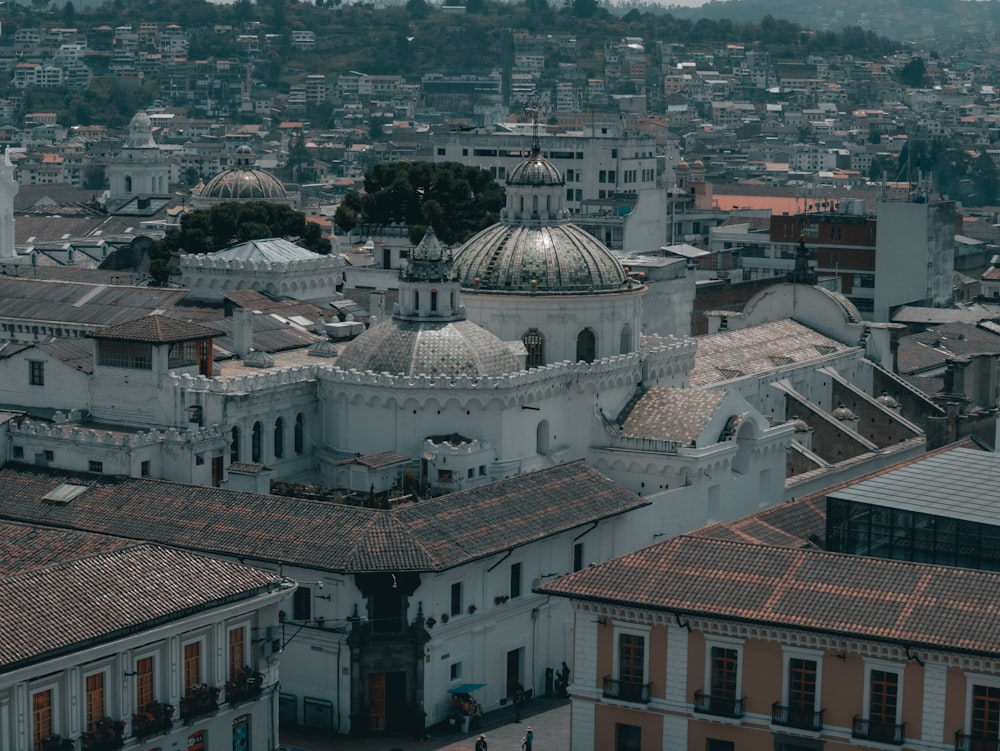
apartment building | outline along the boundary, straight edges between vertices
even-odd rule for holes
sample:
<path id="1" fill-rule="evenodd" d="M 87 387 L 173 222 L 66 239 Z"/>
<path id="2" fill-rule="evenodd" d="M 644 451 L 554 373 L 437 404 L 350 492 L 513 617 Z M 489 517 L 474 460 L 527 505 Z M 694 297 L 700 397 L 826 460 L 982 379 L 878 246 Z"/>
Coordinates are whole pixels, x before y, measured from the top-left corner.
<path id="1" fill-rule="evenodd" d="M 839 493 L 842 501 L 863 497 L 868 534 L 860 534 L 861 515 L 827 517 L 825 499 L 796 502 L 739 522 L 683 536 L 543 585 L 536 592 L 572 599 L 575 616 L 572 746 L 623 751 L 725 751 L 772 748 L 778 751 L 837 751 L 860 748 L 952 749 L 967 751 L 995 748 L 1000 730 L 1000 654 L 990 596 L 1000 584 L 997 562 L 996 524 L 982 537 L 980 513 L 967 523 L 959 502 L 932 511 L 932 494 L 947 481 L 962 481 L 984 509 L 996 507 L 996 494 L 982 483 L 996 457 L 990 453 L 962 448 L 939 454 L 936 462 L 918 461 Z M 824 552 L 824 524 L 829 523 L 828 538 L 866 546 L 862 555 Z M 903 531 L 903 517 L 911 522 L 894 560 L 880 558 L 879 542 Z M 905 501 L 907 490 L 928 504 L 918 511 Z M 964 524 L 976 534 L 976 553 L 968 554 L 971 537 L 961 532 Z M 962 568 L 980 561 L 984 568 Z"/>
<path id="2" fill-rule="evenodd" d="M 278 687 L 279 605 L 292 597 L 295 584 L 269 572 L 147 543 L 93 534 L 6 522 L 0 526 L 6 553 L 0 569 L 0 597 L 5 604 L 4 648 L 0 657 L 0 747 L 14 751 L 47 751 L 117 749 L 126 743 L 133 749 L 185 748 L 194 751 L 225 747 L 264 751 L 277 747 L 277 708 L 271 697 Z M 39 504 L 66 505 L 87 486 L 68 480 L 40 494 Z"/>

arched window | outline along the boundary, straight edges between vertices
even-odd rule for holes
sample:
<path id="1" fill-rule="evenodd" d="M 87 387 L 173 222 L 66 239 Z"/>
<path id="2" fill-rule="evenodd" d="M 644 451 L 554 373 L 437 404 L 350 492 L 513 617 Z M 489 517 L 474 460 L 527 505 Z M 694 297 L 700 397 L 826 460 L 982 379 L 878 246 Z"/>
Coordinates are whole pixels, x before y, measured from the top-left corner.
<path id="1" fill-rule="evenodd" d="M 549 451 L 549 424 L 547 420 L 541 420 L 536 427 L 536 453 L 540 455 L 546 455 Z"/>
<path id="2" fill-rule="evenodd" d="M 262 426 L 259 421 L 254 423 L 252 428 L 251 449 L 251 461 L 255 463 L 260 463 L 262 458 Z"/>
<path id="3" fill-rule="evenodd" d="M 125 176 L 125 193 L 131 193 L 133 189 L 133 182 L 131 176 Z"/>
<path id="4" fill-rule="evenodd" d="M 522 337 L 522 341 L 527 351 L 526 368 L 536 368 L 545 365 L 544 338 L 538 329 L 532 328 Z"/>
<path id="5" fill-rule="evenodd" d="M 296 454 L 302 454 L 304 450 L 304 417 L 302 413 L 298 413 L 296 417 L 294 429 L 294 450 Z"/>
<path id="6" fill-rule="evenodd" d="M 438 290 L 431 290 L 430 295 L 430 308 L 431 312 L 436 312 L 438 304 Z"/>
<path id="7" fill-rule="evenodd" d="M 419 313 L 420 303 L 420 297 L 419 290 L 414 290 L 413 300 L 414 308 L 415 312 Z"/>
<path id="8" fill-rule="evenodd" d="M 620 354 L 628 354 L 632 349 L 632 332 L 630 324 L 626 323 L 622 328 L 620 336 Z"/>
<path id="9" fill-rule="evenodd" d="M 576 355 L 576 360 L 591 363 L 596 358 L 596 337 L 592 329 L 586 328 L 579 333 L 577 338 Z"/>
<path id="10" fill-rule="evenodd" d="M 285 423 L 283 417 L 278 417 L 275 422 L 274 427 L 274 454 L 275 458 L 279 459 L 283 457 L 284 447 L 284 441 Z"/>
<path id="11" fill-rule="evenodd" d="M 230 463 L 240 462 L 241 452 L 241 432 L 239 427 L 234 426 L 231 431 L 230 456 Z"/>

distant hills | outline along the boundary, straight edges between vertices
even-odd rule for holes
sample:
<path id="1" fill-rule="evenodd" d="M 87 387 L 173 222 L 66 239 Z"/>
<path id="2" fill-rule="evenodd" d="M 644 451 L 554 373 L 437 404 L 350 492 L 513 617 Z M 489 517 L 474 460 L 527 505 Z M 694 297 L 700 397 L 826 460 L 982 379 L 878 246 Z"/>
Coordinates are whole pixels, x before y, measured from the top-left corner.
<path id="1" fill-rule="evenodd" d="M 982 37 L 994 34 L 1000 29 L 1000 2 L 995 0 L 839 0 L 835 3 L 807 3 L 800 0 L 713 0 L 698 8 L 664 5 L 664 10 L 679 18 L 693 19 L 702 18 L 757 22 L 766 15 L 787 20 L 818 31 L 838 31 L 847 26 L 858 26 L 868 31 L 901 41 L 950 44 L 958 37 L 972 34 Z"/>

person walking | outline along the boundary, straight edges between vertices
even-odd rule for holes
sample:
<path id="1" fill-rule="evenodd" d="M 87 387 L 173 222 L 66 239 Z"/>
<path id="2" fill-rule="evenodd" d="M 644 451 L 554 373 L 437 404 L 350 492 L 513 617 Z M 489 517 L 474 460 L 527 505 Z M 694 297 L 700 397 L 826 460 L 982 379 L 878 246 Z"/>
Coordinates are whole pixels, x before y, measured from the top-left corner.
<path id="1" fill-rule="evenodd" d="M 487 751 L 487 743 L 486 738 L 484 734 L 480 734 L 477 739 L 475 743 L 475 751 Z"/>
<path id="2" fill-rule="evenodd" d="M 526 728 L 526 733 L 523 739 L 522 746 L 523 751 L 532 751 L 533 737 L 533 731 L 530 726 Z"/>
<path id="3" fill-rule="evenodd" d="M 522 737 L 520 745 L 520 750 L 522 751 L 526 751 L 527 745 L 527 741 L 526 737 Z"/>
<path id="4" fill-rule="evenodd" d="M 523 687 L 520 683 L 517 683 L 515 689 L 513 700 L 513 703 L 515 711 L 515 722 L 520 724 L 521 720 L 522 711 L 526 698 Z"/>

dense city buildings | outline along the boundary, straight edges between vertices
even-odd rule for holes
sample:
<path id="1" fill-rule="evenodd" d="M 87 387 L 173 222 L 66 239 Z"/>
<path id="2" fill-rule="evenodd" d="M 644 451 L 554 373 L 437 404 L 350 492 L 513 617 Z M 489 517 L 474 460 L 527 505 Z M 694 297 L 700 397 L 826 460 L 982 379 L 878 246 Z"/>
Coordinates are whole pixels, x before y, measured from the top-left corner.
<path id="1" fill-rule="evenodd" d="M 402 7 L 278 6 L 269 20 L 247 7 L 214 10 L 216 24 L 161 17 L 126 22 L 20 14 L 0 46 L 10 83 L 0 98 L 0 513 L 10 551 L 0 584 L 18 606 L 7 631 L 16 654 L 0 663 L 0 746 L 6 749 L 220 747 L 274 751 L 283 726 L 303 725 L 328 734 L 422 737 L 427 726 L 474 720 L 452 696 L 473 685 L 483 712 L 549 689 L 554 667 L 572 664 L 573 748 L 624 751 L 901 747 L 976 749 L 995 742 L 1000 725 L 989 609 L 977 604 L 996 587 L 991 485 L 1000 351 L 995 68 L 966 51 L 929 51 L 863 36 L 860 48 L 800 28 L 793 50 L 727 38 L 684 42 L 652 16 L 595 37 L 598 20 L 567 31 L 583 4 L 552 12 L 547 32 L 512 22 L 469 52 L 497 51 L 485 64 L 426 68 L 427 39 L 491 17 L 471 5 Z M 375 65 L 340 56 L 379 23 L 378 12 L 405 19 Z"/>

